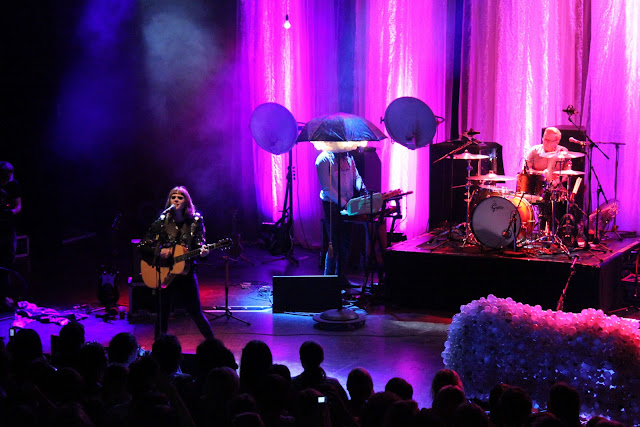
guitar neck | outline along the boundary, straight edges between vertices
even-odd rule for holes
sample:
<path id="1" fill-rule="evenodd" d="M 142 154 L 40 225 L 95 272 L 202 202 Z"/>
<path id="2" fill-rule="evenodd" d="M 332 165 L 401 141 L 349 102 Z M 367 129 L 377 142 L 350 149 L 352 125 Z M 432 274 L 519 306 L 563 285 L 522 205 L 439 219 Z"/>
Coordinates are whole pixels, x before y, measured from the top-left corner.
<path id="1" fill-rule="evenodd" d="M 201 250 L 200 248 L 198 249 L 192 250 L 184 253 L 184 254 L 174 257 L 174 262 L 181 262 L 197 256 L 200 254 Z M 222 245 L 219 243 L 212 243 L 214 244 L 205 245 L 206 250 L 210 250 L 215 249 Z"/>

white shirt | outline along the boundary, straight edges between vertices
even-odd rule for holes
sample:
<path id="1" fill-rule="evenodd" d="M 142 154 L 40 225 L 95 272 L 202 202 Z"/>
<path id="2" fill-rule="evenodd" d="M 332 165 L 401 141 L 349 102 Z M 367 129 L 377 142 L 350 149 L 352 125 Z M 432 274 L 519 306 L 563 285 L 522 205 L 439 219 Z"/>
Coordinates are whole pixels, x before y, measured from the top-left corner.
<path id="1" fill-rule="evenodd" d="M 319 181 L 321 186 L 320 197 L 322 201 L 329 201 L 338 204 L 340 208 L 344 207 L 353 196 L 355 190 L 362 191 L 365 187 L 361 177 L 358 172 L 353 157 L 347 153 L 338 156 L 330 151 L 323 151 L 318 156 L 316 160 L 316 167 Z M 341 196 L 338 201 L 338 179 L 340 179 L 340 188 Z M 340 157 L 340 167 L 338 164 L 337 157 Z"/>

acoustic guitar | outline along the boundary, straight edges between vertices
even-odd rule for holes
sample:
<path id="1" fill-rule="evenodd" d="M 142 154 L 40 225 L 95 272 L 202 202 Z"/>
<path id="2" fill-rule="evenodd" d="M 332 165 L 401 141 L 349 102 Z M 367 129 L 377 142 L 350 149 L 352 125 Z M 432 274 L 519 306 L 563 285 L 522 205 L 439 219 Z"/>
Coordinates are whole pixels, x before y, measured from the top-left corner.
<path id="1" fill-rule="evenodd" d="M 166 259 L 159 259 L 159 268 L 143 260 L 141 262 L 141 273 L 143 281 L 146 286 L 154 289 L 158 289 L 158 283 L 160 283 L 162 288 L 167 287 L 176 276 L 185 275 L 190 271 L 190 265 L 185 261 L 200 255 L 201 249 L 199 248 L 188 252 L 187 248 L 181 245 L 176 245 L 174 248 L 173 256 Z M 230 248 L 233 244 L 232 239 L 226 238 L 214 243 L 203 246 L 206 250 L 223 249 Z"/>

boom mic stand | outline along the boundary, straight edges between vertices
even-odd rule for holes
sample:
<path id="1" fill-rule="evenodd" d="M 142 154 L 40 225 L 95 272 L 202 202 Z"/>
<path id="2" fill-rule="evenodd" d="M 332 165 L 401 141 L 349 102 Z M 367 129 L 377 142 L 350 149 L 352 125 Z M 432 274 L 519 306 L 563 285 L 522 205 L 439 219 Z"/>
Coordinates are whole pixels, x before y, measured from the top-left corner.
<path id="1" fill-rule="evenodd" d="M 572 116 L 578 113 L 572 105 L 570 105 L 563 111 L 568 114 L 568 120 L 579 130 L 583 132 L 587 141 L 588 141 L 586 153 L 587 153 L 589 167 L 587 179 L 587 191 L 588 189 L 587 207 L 585 243 L 585 249 L 590 249 L 589 238 L 590 221 L 589 216 L 592 209 L 592 199 L 591 180 L 593 168 L 592 159 L 593 161 L 593 147 L 597 148 L 608 161 L 609 157 L 600 148 L 588 135 L 585 131 L 584 131 L 572 120 Z"/>

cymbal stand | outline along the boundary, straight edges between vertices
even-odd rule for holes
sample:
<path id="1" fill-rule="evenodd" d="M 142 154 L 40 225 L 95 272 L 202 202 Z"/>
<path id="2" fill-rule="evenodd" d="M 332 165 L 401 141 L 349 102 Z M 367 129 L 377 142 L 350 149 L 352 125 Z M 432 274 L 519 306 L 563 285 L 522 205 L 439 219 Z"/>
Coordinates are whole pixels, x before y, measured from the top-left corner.
<path id="1" fill-rule="evenodd" d="M 437 245 L 434 249 L 439 247 L 448 241 L 453 241 L 453 189 L 458 187 L 453 186 L 453 174 L 454 155 L 458 152 L 465 149 L 473 144 L 477 144 L 477 140 L 475 138 L 471 138 L 464 144 L 459 147 L 455 148 L 438 159 L 432 162 L 433 165 L 449 157 L 451 170 L 450 175 L 450 182 L 451 186 L 450 191 L 448 229 L 447 234 L 447 240 Z"/>
<path id="2" fill-rule="evenodd" d="M 463 248 L 469 240 L 471 234 L 470 219 L 470 214 L 471 192 L 470 190 L 471 186 L 471 172 L 472 168 L 470 158 L 467 161 L 467 178 L 465 186 L 466 190 L 466 212 L 465 235 L 462 244 Z"/>
<path id="3" fill-rule="evenodd" d="M 555 207 L 556 201 L 554 196 L 552 193 L 551 200 L 551 217 L 550 221 L 552 225 L 551 226 L 550 234 L 546 234 L 537 239 L 531 243 L 542 242 L 547 242 L 551 245 L 555 245 L 564 253 L 571 259 L 571 255 L 569 250 L 567 247 L 556 233 L 555 219 L 556 205 Z"/>

